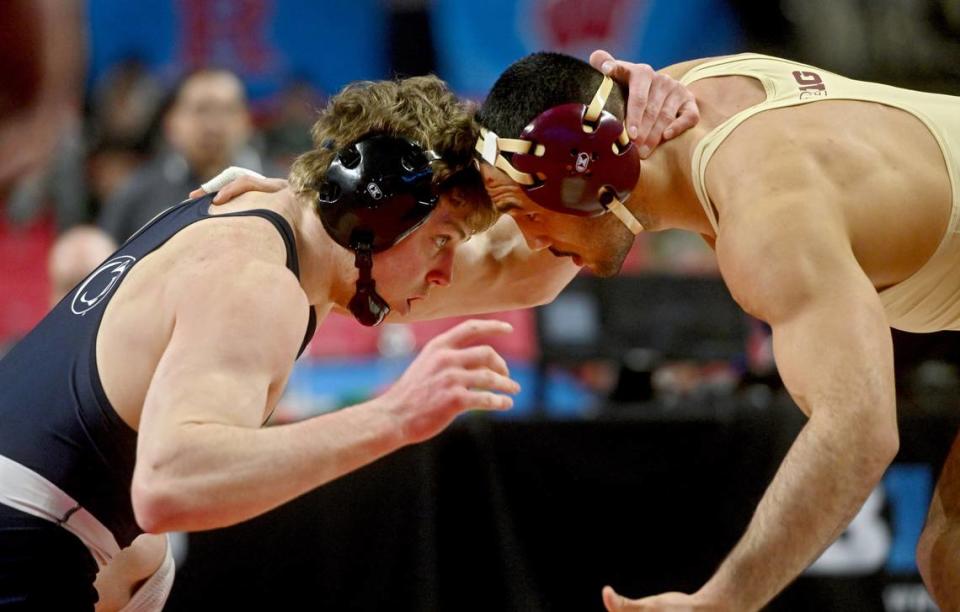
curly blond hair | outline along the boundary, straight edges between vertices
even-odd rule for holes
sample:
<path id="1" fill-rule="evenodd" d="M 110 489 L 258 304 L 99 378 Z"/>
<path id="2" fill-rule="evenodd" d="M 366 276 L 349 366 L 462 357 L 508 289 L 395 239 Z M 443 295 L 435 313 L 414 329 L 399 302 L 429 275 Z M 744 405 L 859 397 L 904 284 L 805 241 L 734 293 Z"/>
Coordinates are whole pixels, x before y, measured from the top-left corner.
<path id="1" fill-rule="evenodd" d="M 385 134 L 407 138 L 438 154 L 442 159 L 433 164 L 434 182 L 440 193 L 454 195 L 450 200 L 455 207 L 468 207 L 466 223 L 473 232 L 482 231 L 492 225 L 498 216 L 483 186 L 482 179 L 472 160 L 479 128 L 473 118 L 476 111 L 472 105 L 458 100 L 443 81 L 434 76 L 422 76 L 390 81 L 365 81 L 352 83 L 330 99 L 311 129 L 314 148 L 298 157 L 292 165 L 289 180 L 293 192 L 315 201 L 323 183 L 323 177 L 338 150 L 370 134 Z"/>

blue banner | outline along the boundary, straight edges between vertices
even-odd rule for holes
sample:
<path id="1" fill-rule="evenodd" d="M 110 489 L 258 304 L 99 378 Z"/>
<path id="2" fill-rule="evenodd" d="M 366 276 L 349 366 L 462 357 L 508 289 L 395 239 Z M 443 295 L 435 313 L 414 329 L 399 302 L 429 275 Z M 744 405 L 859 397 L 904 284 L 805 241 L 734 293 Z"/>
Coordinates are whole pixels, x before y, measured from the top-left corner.
<path id="1" fill-rule="evenodd" d="M 433 22 L 440 73 L 459 93 L 479 99 L 489 90 L 496 78 L 510 63 L 532 52 L 543 50 L 557 51 L 587 59 L 591 51 L 598 48 L 606 49 L 619 58 L 648 63 L 657 68 L 688 59 L 741 52 L 741 34 L 736 17 L 724 0 L 485 0 L 481 3 L 461 0 L 434 0 Z"/>
<path id="2" fill-rule="evenodd" d="M 253 101 L 262 101 L 293 81 L 305 81 L 324 93 L 334 92 L 351 80 L 384 78 L 387 71 L 385 40 L 386 16 L 380 0 L 137 0 L 88 0 L 89 66 L 88 83 L 93 84 L 113 65 L 126 60 L 136 60 L 168 81 L 190 69 L 210 65 L 232 70 L 243 78 Z"/>

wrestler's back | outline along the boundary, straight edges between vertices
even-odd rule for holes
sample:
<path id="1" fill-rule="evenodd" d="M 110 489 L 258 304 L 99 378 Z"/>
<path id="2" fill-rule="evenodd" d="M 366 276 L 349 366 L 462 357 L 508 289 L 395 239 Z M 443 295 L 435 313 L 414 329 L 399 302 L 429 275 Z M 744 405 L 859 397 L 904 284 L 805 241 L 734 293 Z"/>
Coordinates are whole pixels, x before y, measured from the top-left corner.
<path id="1" fill-rule="evenodd" d="M 764 206 L 762 201 L 747 202 L 732 195 L 756 182 L 771 193 L 794 190 L 806 200 L 797 205 L 823 207 L 823 223 L 842 223 L 859 263 L 878 290 L 900 282 L 921 267 L 936 250 L 949 221 L 952 206 L 950 180 L 938 142 L 924 124 L 908 111 L 873 102 L 846 100 L 825 100 L 814 103 L 767 110 L 744 120 L 720 145 L 707 168 L 706 187 L 721 216 L 735 214 L 732 206 Z M 703 108 L 703 123 L 696 129 L 700 137 L 742 109 L 764 101 L 764 91 L 757 80 L 742 76 L 704 78 L 689 85 Z"/>

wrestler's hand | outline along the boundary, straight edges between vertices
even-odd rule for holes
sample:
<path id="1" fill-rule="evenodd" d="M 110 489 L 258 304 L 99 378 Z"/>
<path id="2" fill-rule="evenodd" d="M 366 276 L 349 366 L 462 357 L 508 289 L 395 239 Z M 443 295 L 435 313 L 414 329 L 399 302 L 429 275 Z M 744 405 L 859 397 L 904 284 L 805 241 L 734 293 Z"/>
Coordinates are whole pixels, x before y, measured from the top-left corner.
<path id="1" fill-rule="evenodd" d="M 590 62 L 593 67 L 629 88 L 626 122 L 630 138 L 638 144 L 641 157 L 646 159 L 661 141 L 670 140 L 697 124 L 700 118 L 698 106 L 692 93 L 684 86 L 669 76 L 656 72 L 648 64 L 637 64 L 616 59 L 606 51 L 596 50 L 590 55 Z"/>
<path id="2" fill-rule="evenodd" d="M 411 444 L 431 438 L 449 425 L 458 414 L 470 409 L 505 410 L 512 406 L 513 399 L 500 393 L 514 394 L 520 391 L 519 385 L 511 379 L 504 359 L 490 346 L 478 344 L 484 337 L 512 332 L 512 327 L 505 322 L 493 320 L 468 320 L 429 341 L 397 382 L 381 398 L 398 423 L 406 442 Z"/>
<path id="3" fill-rule="evenodd" d="M 635 600 L 628 599 L 616 593 L 612 587 L 606 585 L 602 592 L 603 601 L 607 612 L 726 612 L 727 608 L 718 604 L 706 601 L 700 595 L 671 592 Z"/>
<path id="4" fill-rule="evenodd" d="M 258 191 L 270 193 L 279 191 L 287 187 L 288 183 L 285 179 L 264 177 L 258 173 L 245 168 L 231 166 L 190 193 L 189 198 L 198 198 L 208 193 L 218 191 L 213 200 L 213 204 L 223 204 L 248 191 Z"/>

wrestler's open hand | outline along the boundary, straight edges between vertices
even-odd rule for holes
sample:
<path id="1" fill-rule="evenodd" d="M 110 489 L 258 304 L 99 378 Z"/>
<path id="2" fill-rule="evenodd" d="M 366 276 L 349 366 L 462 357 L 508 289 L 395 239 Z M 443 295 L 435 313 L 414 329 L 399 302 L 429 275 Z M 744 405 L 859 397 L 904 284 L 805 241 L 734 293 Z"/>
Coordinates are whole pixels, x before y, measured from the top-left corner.
<path id="1" fill-rule="evenodd" d="M 607 612 L 726 612 L 726 608 L 715 603 L 709 602 L 697 594 L 688 594 L 676 592 L 666 593 L 634 600 L 628 599 L 616 593 L 612 587 L 606 585 L 602 592 L 603 601 Z"/>
<path id="2" fill-rule="evenodd" d="M 626 122 L 630 138 L 638 144 L 641 157 L 645 159 L 663 141 L 672 139 L 698 123 L 700 116 L 695 98 L 687 88 L 669 76 L 658 73 L 646 64 L 637 64 L 616 59 L 607 51 L 597 50 L 590 55 L 590 62 L 593 67 L 629 88 Z"/>
<path id="3" fill-rule="evenodd" d="M 512 406 L 513 399 L 501 393 L 514 394 L 520 391 L 519 385 L 510 378 L 506 363 L 500 355 L 490 346 L 479 344 L 484 337 L 512 332 L 512 328 L 508 323 L 494 320 L 468 320 L 429 341 L 397 382 L 382 397 L 387 409 L 396 420 L 407 443 L 416 443 L 432 437 L 449 425 L 458 414 L 470 409 L 505 410 Z"/>
<path id="4" fill-rule="evenodd" d="M 190 199 L 201 197 L 206 194 L 217 191 L 217 195 L 213 199 L 213 204 L 223 204 L 248 191 L 258 191 L 270 193 L 279 191 L 287 187 L 288 183 L 285 179 L 275 178 L 267 178 L 253 171 L 239 167 L 231 166 L 189 194 Z"/>

